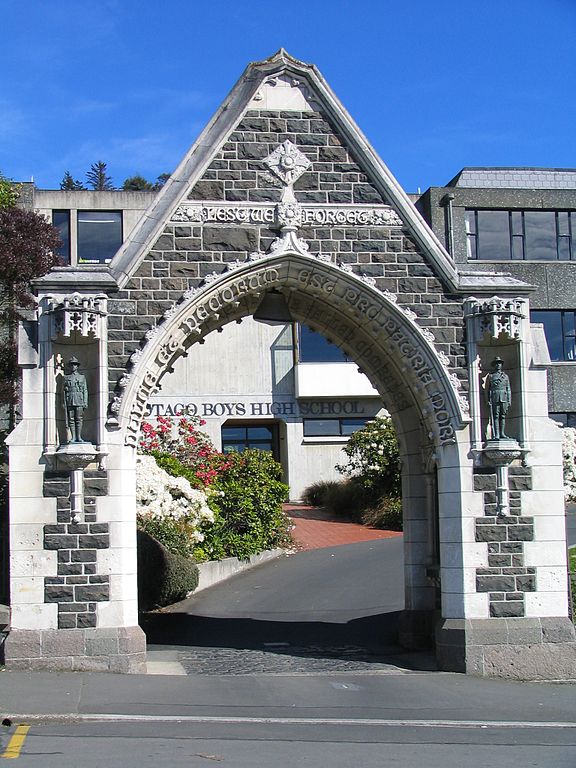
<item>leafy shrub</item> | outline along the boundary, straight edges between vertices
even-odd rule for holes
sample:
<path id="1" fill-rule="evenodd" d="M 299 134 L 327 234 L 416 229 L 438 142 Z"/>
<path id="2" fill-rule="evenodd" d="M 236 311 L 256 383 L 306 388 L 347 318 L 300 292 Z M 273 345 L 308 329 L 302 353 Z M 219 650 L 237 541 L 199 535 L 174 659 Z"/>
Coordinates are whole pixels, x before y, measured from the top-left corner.
<path id="1" fill-rule="evenodd" d="M 139 530 L 137 534 L 138 580 L 138 590 L 139 610 L 144 611 L 165 606 L 186 598 L 198 585 L 198 569 L 194 561 L 168 551 L 165 547 L 146 532 Z"/>
<path id="2" fill-rule="evenodd" d="M 245 559 L 256 553 L 279 546 L 287 546 L 290 542 L 290 521 L 283 511 L 281 504 L 288 499 L 288 487 L 281 482 L 282 468 L 269 453 L 253 449 L 238 453 L 227 454 L 228 465 L 220 474 L 214 486 L 221 494 L 210 497 L 210 503 L 215 515 L 214 522 L 203 526 L 204 542 L 194 550 L 197 559 L 219 559 L 232 556 Z"/>
<path id="3" fill-rule="evenodd" d="M 370 527 L 384 530 L 403 531 L 403 525 L 402 504 L 401 499 L 383 496 L 378 502 L 369 506 L 363 511 L 361 519 L 363 524 Z"/>
<path id="4" fill-rule="evenodd" d="M 375 501 L 383 495 L 387 495 L 398 498 L 401 494 L 400 460 L 396 435 L 390 417 L 377 417 L 369 422 L 361 429 L 355 432 L 350 438 L 343 450 L 349 461 L 345 464 L 340 464 L 336 466 L 337 471 L 350 477 L 354 477 L 356 481 L 366 492 L 368 497 Z"/>

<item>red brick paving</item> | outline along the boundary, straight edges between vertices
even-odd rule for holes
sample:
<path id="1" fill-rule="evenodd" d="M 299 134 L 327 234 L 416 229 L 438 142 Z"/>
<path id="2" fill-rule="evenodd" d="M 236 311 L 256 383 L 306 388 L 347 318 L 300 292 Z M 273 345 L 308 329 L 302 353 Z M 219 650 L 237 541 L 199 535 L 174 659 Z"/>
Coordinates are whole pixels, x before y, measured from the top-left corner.
<path id="1" fill-rule="evenodd" d="M 356 523 L 344 521 L 340 518 L 335 518 L 320 508 L 302 505 L 287 504 L 283 507 L 292 520 L 295 527 L 292 535 L 299 549 L 309 550 L 367 541 L 384 539 L 402 535 L 398 532 L 374 529 Z"/>

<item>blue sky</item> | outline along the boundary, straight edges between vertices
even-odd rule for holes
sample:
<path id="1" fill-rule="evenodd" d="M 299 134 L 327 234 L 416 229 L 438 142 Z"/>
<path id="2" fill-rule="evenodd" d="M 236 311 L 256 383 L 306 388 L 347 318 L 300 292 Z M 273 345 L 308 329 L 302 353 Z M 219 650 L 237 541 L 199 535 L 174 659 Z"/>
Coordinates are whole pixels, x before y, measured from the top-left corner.
<path id="1" fill-rule="evenodd" d="M 576 101 L 574 97 L 576 21 L 576 0 L 379 0 L 295 0 L 285 3 L 262 0 L 153 0 L 0 0 L 0 171 L 17 181 L 33 178 L 39 188 L 57 188 L 66 169 L 81 181 L 93 161 L 104 160 L 116 186 L 137 172 L 153 181 L 160 173 L 172 171 L 250 61 L 265 59 L 281 47 L 300 60 L 314 63 L 407 192 L 447 183 L 463 166 L 512 166 L 575 167 Z"/>

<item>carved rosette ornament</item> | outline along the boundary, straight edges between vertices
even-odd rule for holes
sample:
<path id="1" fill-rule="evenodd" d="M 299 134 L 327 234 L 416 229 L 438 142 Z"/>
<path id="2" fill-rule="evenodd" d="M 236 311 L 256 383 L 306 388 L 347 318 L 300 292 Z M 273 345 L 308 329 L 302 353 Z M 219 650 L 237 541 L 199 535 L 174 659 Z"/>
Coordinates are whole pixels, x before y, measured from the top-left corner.
<path id="1" fill-rule="evenodd" d="M 286 140 L 271 153 L 264 161 L 265 164 L 276 177 L 286 186 L 290 186 L 311 166 L 311 162 L 291 141 Z"/>
<path id="2" fill-rule="evenodd" d="M 296 229 L 300 227 L 302 223 L 302 210 L 300 205 L 295 202 L 291 202 L 287 203 L 281 203 L 277 205 L 277 226 L 283 230 L 290 229 Z"/>

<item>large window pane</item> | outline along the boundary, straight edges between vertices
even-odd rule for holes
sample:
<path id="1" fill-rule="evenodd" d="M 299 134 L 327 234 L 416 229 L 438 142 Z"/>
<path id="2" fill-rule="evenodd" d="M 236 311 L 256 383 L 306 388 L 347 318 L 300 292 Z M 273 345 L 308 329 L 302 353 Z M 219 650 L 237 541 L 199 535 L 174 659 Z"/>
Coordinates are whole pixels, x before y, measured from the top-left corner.
<path id="1" fill-rule="evenodd" d="M 562 320 L 562 312 L 556 311 L 543 310 L 541 311 L 532 311 L 531 316 L 532 322 L 543 324 L 551 360 L 556 361 L 560 361 L 564 359 Z"/>
<path id="2" fill-rule="evenodd" d="M 365 418 L 346 418 L 341 420 L 341 429 L 342 435 L 348 436 L 365 426 L 367 419 Z"/>
<path id="3" fill-rule="evenodd" d="M 320 334 L 303 325 L 299 325 L 299 358 L 300 362 L 347 362 L 348 358 L 340 348 L 330 342 Z"/>
<path id="4" fill-rule="evenodd" d="M 106 263 L 110 261 L 122 243 L 122 211 L 78 211 L 78 230 L 77 234 L 78 262 L 83 263 Z"/>
<path id="5" fill-rule="evenodd" d="M 52 224 L 58 231 L 62 244 L 57 253 L 65 264 L 70 264 L 70 212 L 67 210 L 54 210 L 52 213 Z"/>
<path id="6" fill-rule="evenodd" d="M 571 311 L 562 312 L 563 318 L 564 356 L 564 360 L 572 361 L 576 361 L 576 313 Z"/>
<path id="7" fill-rule="evenodd" d="M 526 211 L 524 215 L 525 223 L 526 253 L 526 259 L 537 260 L 557 260 L 556 232 L 556 216 L 554 211 Z"/>
<path id="8" fill-rule="evenodd" d="M 270 440 L 272 435 L 272 431 L 269 427 L 263 426 L 256 427 L 251 427 L 247 428 L 247 436 L 249 440 Z"/>
<path id="9" fill-rule="evenodd" d="M 510 242 L 509 215 L 508 211 L 478 211 L 478 258 L 488 260 L 503 260 L 510 259 Z"/>
<path id="10" fill-rule="evenodd" d="M 328 419 L 324 420 L 316 419 L 304 419 L 304 437 L 319 436 L 340 436 L 340 421 L 337 419 Z"/>

